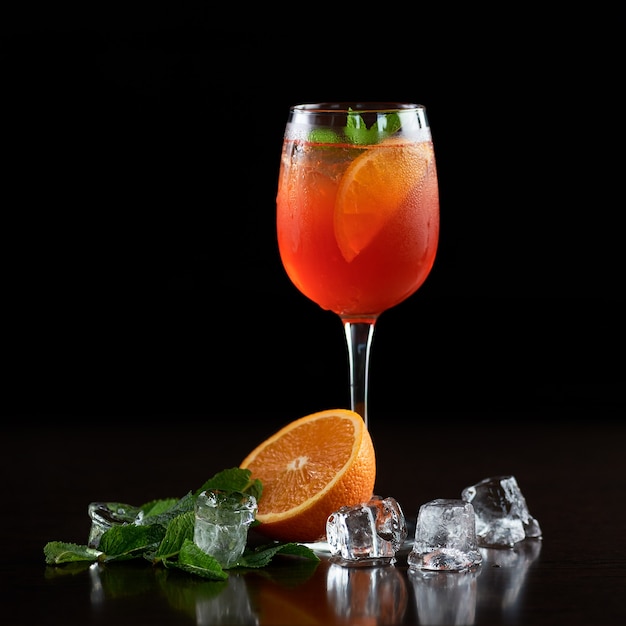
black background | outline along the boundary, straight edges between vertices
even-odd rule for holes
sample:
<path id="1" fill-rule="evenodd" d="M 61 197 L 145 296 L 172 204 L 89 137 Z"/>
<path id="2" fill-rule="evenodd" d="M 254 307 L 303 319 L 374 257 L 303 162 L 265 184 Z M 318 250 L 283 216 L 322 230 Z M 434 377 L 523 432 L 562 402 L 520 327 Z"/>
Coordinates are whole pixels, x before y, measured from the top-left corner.
<path id="1" fill-rule="evenodd" d="M 417 295 L 380 317 L 373 346 L 371 420 L 397 410 L 419 416 L 420 410 L 568 409 L 624 406 L 623 334 L 622 203 L 609 189 L 614 179 L 612 140 L 619 127 L 611 123 L 617 45 L 611 34 L 622 15 L 554 12 L 509 3 L 508 8 L 387 7 L 368 16 L 363 8 L 289 10 L 215 10 L 199 1 L 175 9 L 154 4 L 113 9 L 18 9 L 2 20 L 3 181 L 3 328 L 7 413 L 73 419 L 88 415 L 112 415 L 135 419 L 184 414 L 274 418 L 279 423 L 307 413 L 348 404 L 346 349 L 340 321 L 299 295 L 282 270 L 275 240 L 274 205 L 282 133 L 290 103 L 330 100 L 405 100 L 425 104 L 431 124 L 439 168 L 442 222 L 440 248 L 433 272 Z"/>

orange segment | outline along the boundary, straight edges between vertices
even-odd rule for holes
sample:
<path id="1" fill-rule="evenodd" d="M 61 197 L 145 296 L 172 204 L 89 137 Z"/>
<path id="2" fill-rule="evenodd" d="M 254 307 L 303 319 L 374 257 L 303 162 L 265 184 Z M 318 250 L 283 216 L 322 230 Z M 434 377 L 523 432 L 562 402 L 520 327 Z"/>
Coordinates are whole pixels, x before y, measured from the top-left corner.
<path id="1" fill-rule="evenodd" d="M 256 518 L 261 523 L 255 530 L 280 541 L 311 542 L 324 537 L 327 517 L 342 505 L 352 505 L 369 500 L 373 493 L 376 473 L 375 453 L 370 435 L 361 416 L 349 410 L 335 409 L 314 413 L 291 422 L 259 445 L 242 462 L 239 467 L 251 470 L 251 478 L 261 480 L 263 487 Z"/>
<path id="2" fill-rule="evenodd" d="M 371 147 L 352 162 L 344 174 L 340 182 L 335 205 L 334 222 L 335 236 L 343 256 L 349 263 L 368 246 L 396 211 L 400 209 L 405 201 L 423 181 L 433 154 L 429 144 L 403 144 L 396 141 L 388 141 Z"/>

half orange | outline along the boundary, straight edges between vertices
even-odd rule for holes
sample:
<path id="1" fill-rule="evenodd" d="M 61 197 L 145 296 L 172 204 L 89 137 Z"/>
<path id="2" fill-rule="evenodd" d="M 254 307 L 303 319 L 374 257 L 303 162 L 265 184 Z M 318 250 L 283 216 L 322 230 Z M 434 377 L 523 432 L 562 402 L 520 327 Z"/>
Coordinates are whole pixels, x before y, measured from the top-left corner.
<path id="1" fill-rule="evenodd" d="M 281 541 L 312 542 L 324 538 L 326 522 L 329 515 L 343 505 L 353 505 L 369 500 L 373 493 L 376 475 L 376 460 L 372 440 L 361 416 L 353 411 L 342 409 L 332 409 L 311 414 L 291 422 L 260 444 L 241 462 L 240 467 L 251 471 L 251 478 L 261 480 L 263 487 L 256 518 L 261 523 L 255 530 L 267 536 Z"/>

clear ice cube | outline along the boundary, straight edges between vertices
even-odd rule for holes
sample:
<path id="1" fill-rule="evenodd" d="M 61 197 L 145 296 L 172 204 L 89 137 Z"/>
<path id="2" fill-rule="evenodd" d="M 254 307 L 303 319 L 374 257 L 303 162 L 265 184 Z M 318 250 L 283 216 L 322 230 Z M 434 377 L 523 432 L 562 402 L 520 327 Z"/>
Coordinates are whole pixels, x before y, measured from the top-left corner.
<path id="1" fill-rule="evenodd" d="M 513 475 L 486 478 L 479 482 L 462 490 L 461 498 L 474 506 L 476 518 L 476 533 L 478 545 L 485 547 L 508 548 L 527 538 L 540 538 L 542 534 L 538 521 L 530 515 L 525 499 Z"/>
<path id="2" fill-rule="evenodd" d="M 235 567 L 246 546 L 249 526 L 255 519 L 257 508 L 257 502 L 254 496 L 237 492 L 226 492 L 219 490 L 210 490 L 199 493 L 195 505 L 194 542 L 202 551 L 216 559 L 224 568 Z"/>
<path id="3" fill-rule="evenodd" d="M 375 494 L 369 501 L 354 506 L 343 506 L 328 517 L 326 525 L 326 538 L 333 563 L 352 566 L 380 564 L 394 564 L 396 552 L 402 547 L 407 535 L 406 519 L 398 502 L 392 497 L 383 498 Z"/>
<path id="4" fill-rule="evenodd" d="M 92 521 L 87 545 L 91 548 L 98 548 L 102 535 L 113 526 L 129 524 L 135 523 L 137 517 L 141 509 L 137 507 L 121 503 L 109 502 L 91 502 L 88 507 L 88 513 Z"/>
<path id="5" fill-rule="evenodd" d="M 421 505 L 417 518 L 414 545 L 407 558 L 409 569 L 424 570 L 467 571 L 481 564 L 482 556 L 478 550 L 475 531 L 475 515 L 472 505 L 464 500 L 439 498 Z"/>

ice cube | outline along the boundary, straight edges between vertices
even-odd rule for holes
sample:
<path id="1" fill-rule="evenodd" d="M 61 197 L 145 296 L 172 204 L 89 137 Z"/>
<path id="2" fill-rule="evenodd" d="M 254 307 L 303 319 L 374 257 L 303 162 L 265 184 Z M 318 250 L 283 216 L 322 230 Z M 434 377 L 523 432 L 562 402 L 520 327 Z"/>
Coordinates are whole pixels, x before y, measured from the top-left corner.
<path id="1" fill-rule="evenodd" d="M 195 505 L 194 542 L 202 551 L 216 559 L 224 568 L 234 567 L 246 547 L 249 526 L 254 521 L 257 508 L 257 502 L 255 497 L 251 495 L 237 492 L 226 492 L 219 490 L 209 490 L 199 493 Z"/>
<path id="2" fill-rule="evenodd" d="M 92 548 L 98 548 L 102 535 L 113 526 L 130 524 L 135 523 L 140 510 L 138 507 L 122 503 L 110 502 L 91 502 L 88 507 L 88 514 L 92 521 L 88 541 L 88 546 Z"/>
<path id="3" fill-rule="evenodd" d="M 540 538 L 542 534 L 538 521 L 530 515 L 525 499 L 514 476 L 508 475 L 485 478 L 477 483 L 462 490 L 461 498 L 473 505 L 476 517 L 476 533 L 478 545 L 485 547 L 508 548 L 527 538 Z"/>
<path id="4" fill-rule="evenodd" d="M 326 525 L 326 537 L 333 563 L 352 566 L 380 564 L 394 564 L 396 560 L 396 552 L 401 548 L 407 535 L 406 521 L 399 503 L 392 497 L 383 498 L 375 494 L 369 501 L 351 506 L 343 506 L 328 517 Z"/>
<path id="5" fill-rule="evenodd" d="M 471 504 L 460 499 L 439 498 L 421 505 L 418 514 L 413 547 L 407 558 L 409 569 L 426 570 L 466 571 L 480 565 L 482 558 L 477 546 L 475 531 L 475 514 Z"/>

